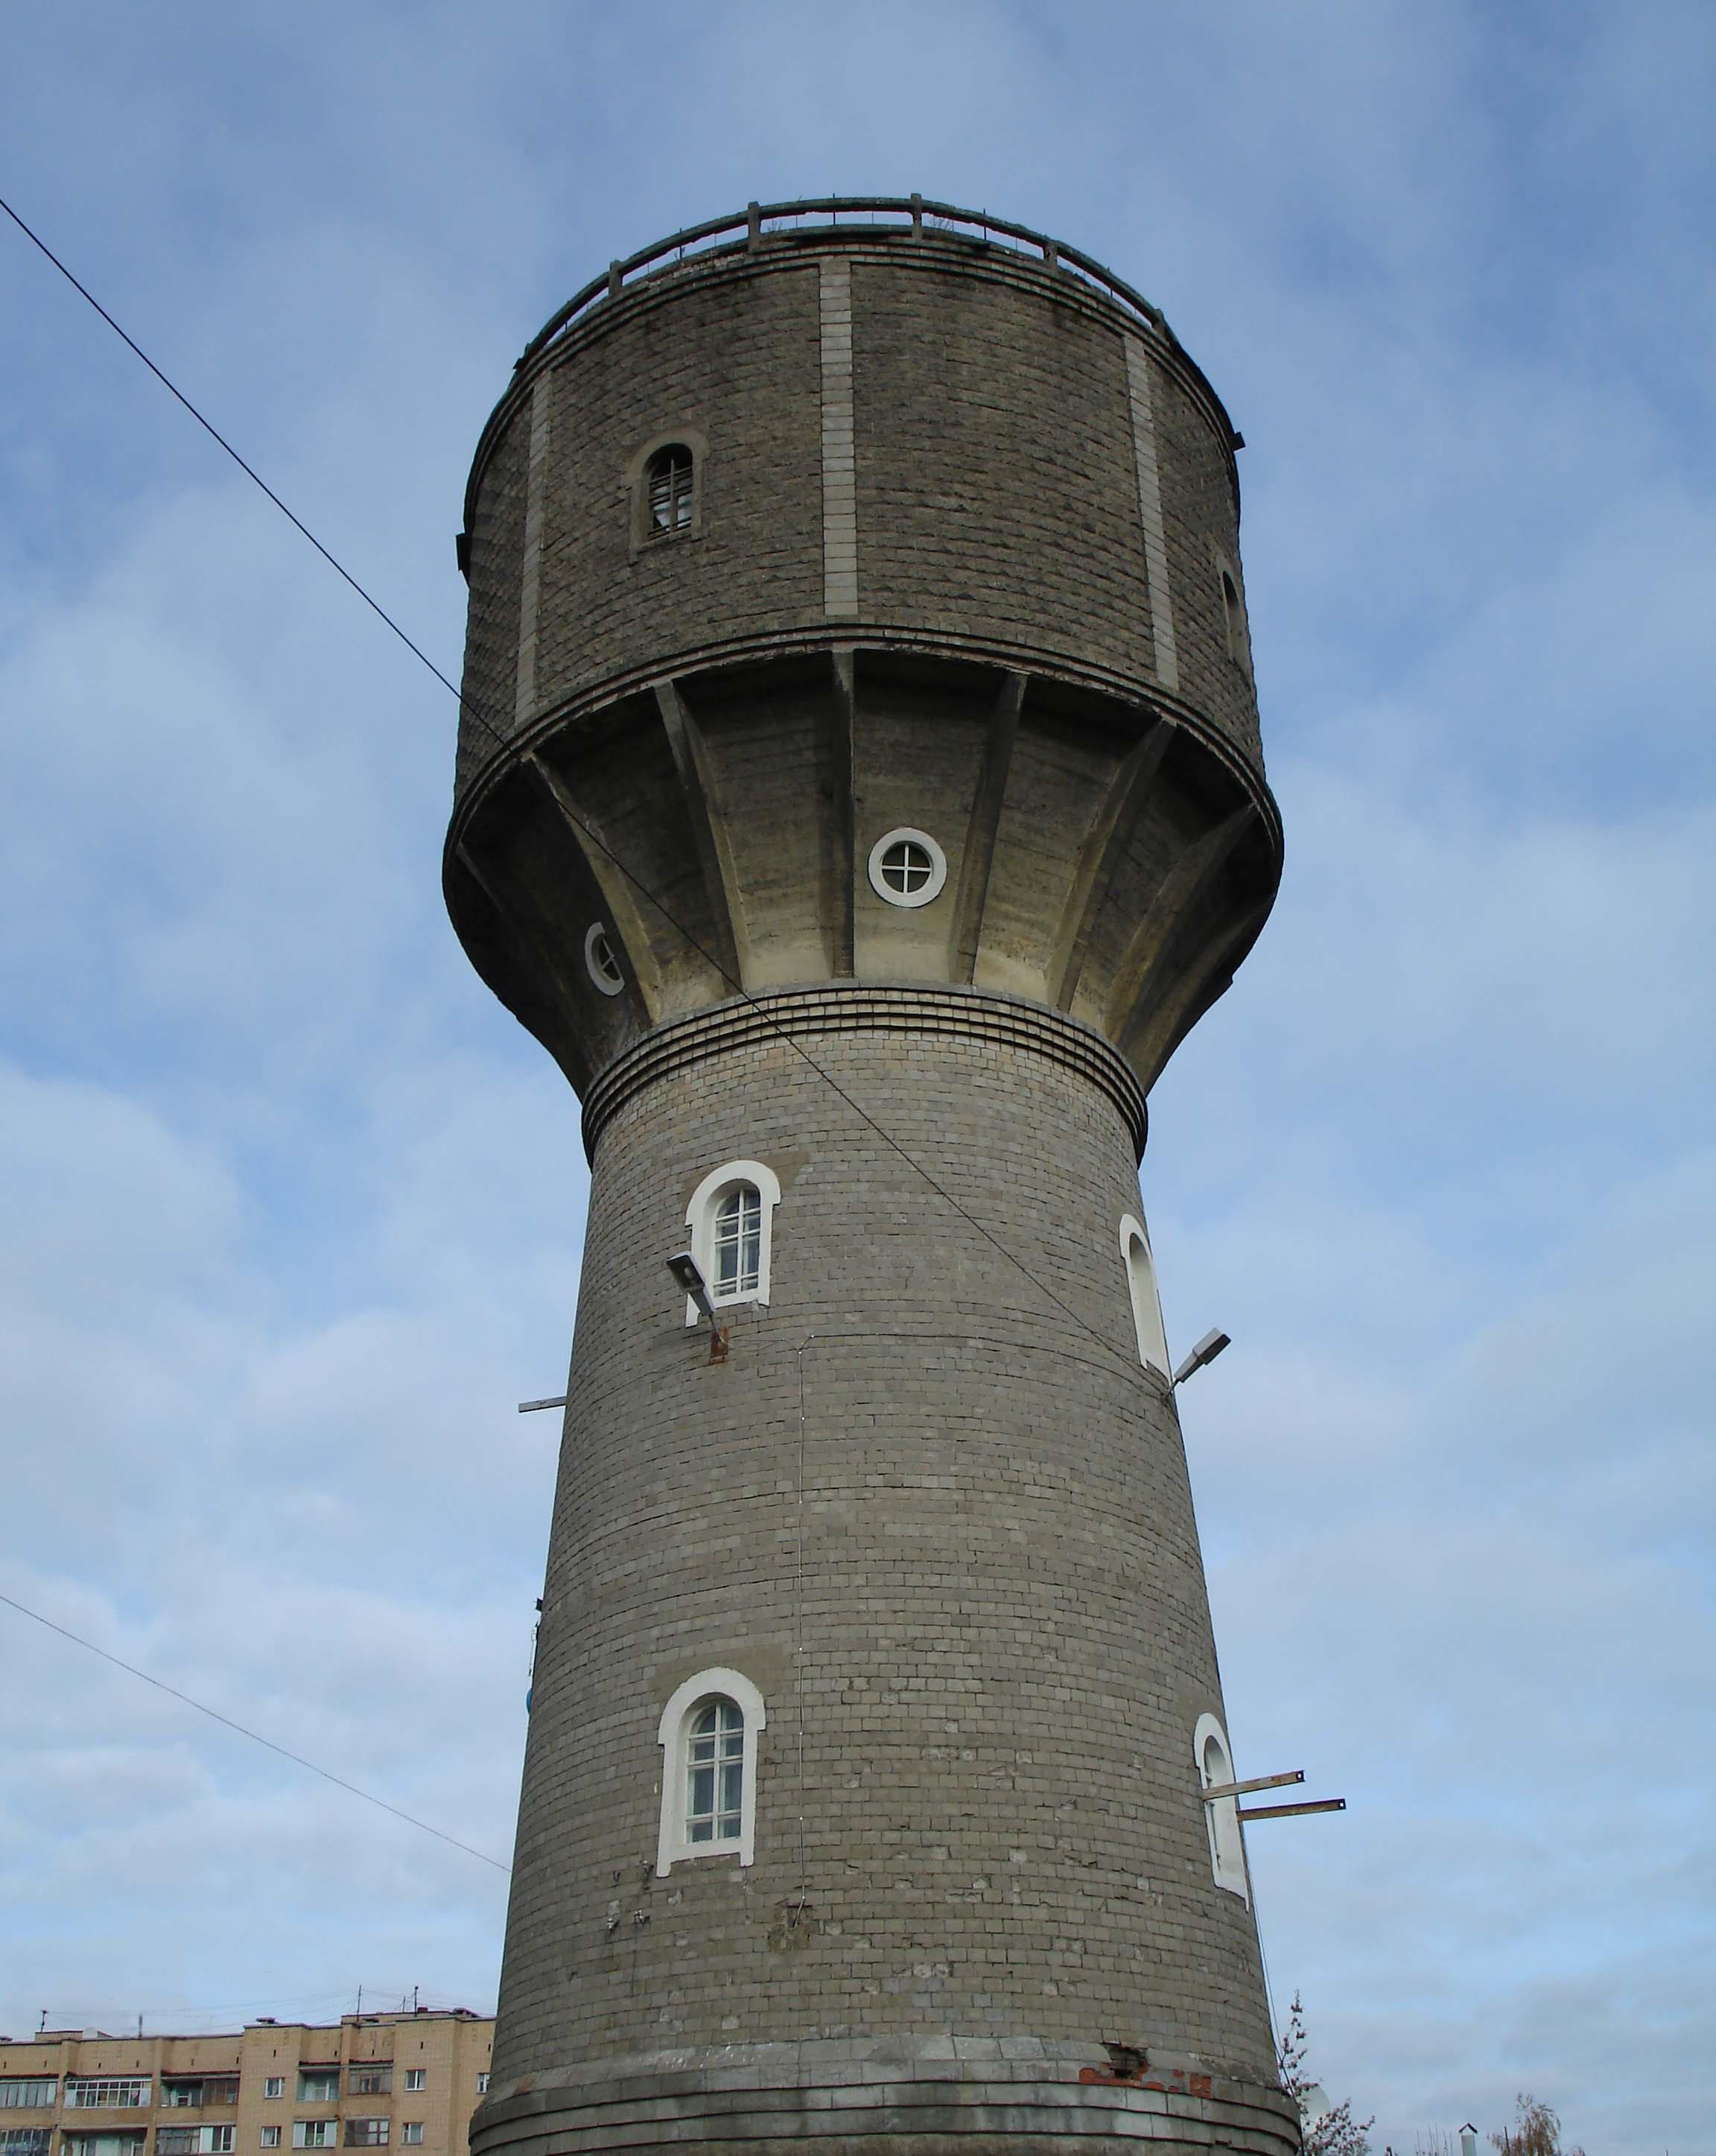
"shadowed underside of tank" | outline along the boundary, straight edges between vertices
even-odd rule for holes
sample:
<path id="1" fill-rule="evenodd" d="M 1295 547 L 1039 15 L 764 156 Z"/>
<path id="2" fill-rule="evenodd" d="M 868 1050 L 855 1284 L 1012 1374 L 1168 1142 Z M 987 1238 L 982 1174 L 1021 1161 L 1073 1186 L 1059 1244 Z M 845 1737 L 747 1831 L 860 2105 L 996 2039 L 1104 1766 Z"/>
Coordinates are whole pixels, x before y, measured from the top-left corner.
<path id="1" fill-rule="evenodd" d="M 551 1050 L 581 1094 L 606 1064 L 652 1026 L 735 997 L 832 981 L 921 983 L 1001 993 L 1044 1004 L 1089 1024 L 1119 1046 L 1147 1091 L 1183 1034 L 1225 988 L 1268 913 L 1279 868 L 1277 835 L 1267 800 L 1166 709 L 1041 675 L 889 645 L 842 645 L 661 680 L 540 734 L 498 773 L 462 831 L 448 865 L 448 886 L 463 940 L 493 988 Z M 873 844 L 894 829 L 922 829 L 945 850 L 947 880 L 935 903 L 908 911 L 883 902 L 865 870 Z M 585 963 L 585 922 L 609 931 L 624 987 L 605 993 Z"/>

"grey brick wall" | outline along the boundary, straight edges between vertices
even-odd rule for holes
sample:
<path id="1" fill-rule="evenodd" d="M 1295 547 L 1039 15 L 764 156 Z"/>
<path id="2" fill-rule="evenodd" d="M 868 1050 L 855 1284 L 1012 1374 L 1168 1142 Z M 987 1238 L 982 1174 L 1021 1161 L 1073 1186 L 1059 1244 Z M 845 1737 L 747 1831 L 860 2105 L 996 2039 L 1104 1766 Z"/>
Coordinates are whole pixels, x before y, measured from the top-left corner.
<path id="1" fill-rule="evenodd" d="M 496 2060 L 496 2091 L 556 2065 L 679 2046 L 930 2032 L 1131 2041 L 1267 2078 L 1270 2050 L 1251 1913 L 1212 1881 L 1191 1748 L 1196 1715 L 1221 1703 L 1184 1459 L 1172 1406 L 1137 1363 L 1116 1227 L 1138 1202 L 1130 1134 L 1113 1102 L 1079 1075 L 1026 1050 L 929 1035 L 807 1034 L 809 1051 L 1077 1315 L 1068 1318 L 885 1146 L 785 1040 L 766 1040 L 661 1076 L 618 1108 L 597 1149 L 525 1778 Z M 657 1717 L 675 1684 L 711 1665 L 743 1670 L 767 1698 L 755 1866 L 712 1857 L 653 1879 L 661 1764 Z M 781 1174 L 771 1307 L 738 1317 L 729 1364 L 710 1368 L 664 1267 L 694 1183 L 725 1159 L 751 1156 Z"/>

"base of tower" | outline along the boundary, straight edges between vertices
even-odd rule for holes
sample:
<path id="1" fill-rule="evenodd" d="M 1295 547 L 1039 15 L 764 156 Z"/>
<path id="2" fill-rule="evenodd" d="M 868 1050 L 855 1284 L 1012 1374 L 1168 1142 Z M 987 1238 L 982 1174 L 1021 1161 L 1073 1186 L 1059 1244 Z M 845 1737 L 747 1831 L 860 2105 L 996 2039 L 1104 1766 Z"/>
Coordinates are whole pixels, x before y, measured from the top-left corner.
<path id="1" fill-rule="evenodd" d="M 1297 2107 L 1282 2091 L 1187 2058 L 1063 2040 L 942 2035 L 685 2048 L 537 2073 L 492 2092 L 471 2123 L 472 2156 L 599 2156 L 607 2151 L 689 2150 L 718 2143 L 723 2156 L 776 2156 L 783 2140 L 816 2139 L 820 2156 L 1040 2156 L 1044 2137 L 1078 2136 L 1083 2156 L 1151 2143 L 1160 2156 L 1237 2151 L 1249 2156 L 1296 2156 L 1301 2144 Z"/>

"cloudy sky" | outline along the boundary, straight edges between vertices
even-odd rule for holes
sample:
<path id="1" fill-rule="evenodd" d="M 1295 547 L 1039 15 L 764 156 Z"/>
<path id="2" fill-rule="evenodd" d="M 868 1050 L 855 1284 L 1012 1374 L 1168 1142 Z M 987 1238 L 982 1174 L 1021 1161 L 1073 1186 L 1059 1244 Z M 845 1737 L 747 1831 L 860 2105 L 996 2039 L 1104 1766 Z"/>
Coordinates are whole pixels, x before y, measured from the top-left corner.
<path id="1" fill-rule="evenodd" d="M 464 632 L 452 541 L 476 433 L 527 336 L 609 257 L 753 198 L 919 189 L 1063 234 L 1160 302 L 1244 429 L 1247 579 L 1271 772 L 1289 839 L 1283 895 L 1257 953 L 1158 1087 L 1145 1185 L 1173 1341 L 1222 1322 L 1236 1345 L 1183 1401 L 1241 1772 L 1299 1766 L 1348 1814 L 1253 1830 L 1258 1897 L 1277 2006 L 1302 1991 L 1319 2073 L 1401 2150 L 1434 2126 L 1500 2125 L 1520 2087 L 1550 2099 L 1594 2156 L 1713 2149 L 1712 1515 L 1711 888 L 1716 847 L 1712 110 L 1716 13 L 1697 0 L 608 0 L 14 5 L 4 9 L 0 189 L 445 669 Z M 513 1412 L 563 1380 L 586 1189 L 572 1099 L 464 964 L 438 896 L 454 706 L 13 228 L 0 230 L 0 1591 L 503 1861 L 509 1851 L 556 1419 Z M 503 1876 L 267 1754 L 0 1606 L 0 2025 L 228 2026 L 246 2013 L 328 2016 L 366 1996 L 492 2005 Z"/>

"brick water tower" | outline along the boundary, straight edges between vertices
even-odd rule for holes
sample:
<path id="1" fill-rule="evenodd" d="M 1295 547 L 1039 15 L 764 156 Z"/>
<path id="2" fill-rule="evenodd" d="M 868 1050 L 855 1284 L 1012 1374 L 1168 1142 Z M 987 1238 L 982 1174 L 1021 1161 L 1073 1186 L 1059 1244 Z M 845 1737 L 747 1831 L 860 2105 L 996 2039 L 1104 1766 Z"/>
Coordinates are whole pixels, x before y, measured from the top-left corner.
<path id="1" fill-rule="evenodd" d="M 1235 1799 L 1217 1661 L 1138 1179 L 1151 1083 L 1255 939 L 1278 886 L 1280 829 L 1262 768 L 1238 552 L 1236 433 L 1156 308 L 1070 246 L 917 198 L 751 207 L 612 264 L 530 342 L 480 440 L 466 505 L 470 613 L 458 793 L 444 870 L 450 912 L 473 963 L 579 1093 L 592 1179 L 489 2092 L 473 2130 L 478 2156 L 813 2142 L 830 2151 L 1025 2153 L 1048 2135 L 1273 2153 L 1298 2147 L 1297 2112 L 1279 2089 Z"/>

